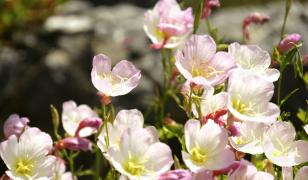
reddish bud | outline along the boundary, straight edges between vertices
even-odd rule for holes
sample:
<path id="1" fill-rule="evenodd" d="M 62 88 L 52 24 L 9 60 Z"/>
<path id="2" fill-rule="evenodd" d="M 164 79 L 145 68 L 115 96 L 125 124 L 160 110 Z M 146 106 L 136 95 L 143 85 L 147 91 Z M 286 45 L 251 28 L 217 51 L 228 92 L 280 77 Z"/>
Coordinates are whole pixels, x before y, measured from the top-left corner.
<path id="1" fill-rule="evenodd" d="M 68 137 L 63 139 L 56 144 L 56 149 L 60 150 L 62 149 L 66 149 L 76 151 L 80 150 L 85 151 L 87 151 L 92 150 L 91 143 L 91 141 L 85 138 L 75 137 Z"/>

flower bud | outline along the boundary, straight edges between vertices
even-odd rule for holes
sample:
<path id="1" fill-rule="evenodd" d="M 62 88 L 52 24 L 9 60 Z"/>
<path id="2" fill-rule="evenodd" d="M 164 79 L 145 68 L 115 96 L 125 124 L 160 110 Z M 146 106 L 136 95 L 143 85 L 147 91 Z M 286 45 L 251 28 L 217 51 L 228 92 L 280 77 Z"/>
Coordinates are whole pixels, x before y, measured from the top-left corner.
<path id="1" fill-rule="evenodd" d="M 239 168 L 240 164 L 240 162 L 238 161 L 234 161 L 232 164 L 225 168 L 219 170 L 215 170 L 213 173 L 214 176 L 217 176 L 223 174 L 228 174 L 229 172 L 233 172 L 237 169 Z"/>
<path id="2" fill-rule="evenodd" d="M 288 35 L 280 41 L 279 46 L 278 44 L 278 48 L 277 46 L 279 52 L 283 53 L 288 51 L 294 47 L 298 44 L 300 43 L 301 39 L 301 35 L 297 33 L 293 33 L 293 34 Z"/>
<path id="3" fill-rule="evenodd" d="M 85 151 L 93 150 L 92 149 L 91 145 L 92 147 L 91 141 L 85 138 L 75 137 L 68 137 L 63 139 L 57 143 L 56 147 L 58 150 L 65 149 L 76 151 L 80 150 Z"/>
<path id="4" fill-rule="evenodd" d="M 5 122 L 3 127 L 4 137 L 7 138 L 12 135 L 16 135 L 18 137 L 22 134 L 25 129 L 25 128 L 29 127 L 26 125 L 30 122 L 28 118 L 24 117 L 21 117 L 20 119 L 19 115 L 15 114 L 13 114 L 9 116 L 9 117 Z"/>
<path id="5" fill-rule="evenodd" d="M 163 174 L 159 177 L 159 180 L 191 180 L 192 178 L 192 173 L 190 171 L 181 169 L 176 169 L 178 170 L 172 170 L 167 172 Z"/>
<path id="6" fill-rule="evenodd" d="M 91 128 L 91 131 L 93 131 L 93 129 L 99 130 L 100 127 L 102 123 L 102 120 L 99 118 L 96 117 L 92 118 L 87 118 L 80 122 L 75 134 L 76 137 L 80 137 L 79 136 L 80 131 L 84 129 L 87 130 L 84 128 Z"/>
<path id="7" fill-rule="evenodd" d="M 220 7 L 220 3 L 219 0 L 205 0 L 204 4 L 205 2 L 204 8 L 202 14 L 202 18 L 206 18 L 210 16 L 213 8 L 218 8 Z"/>
<path id="8" fill-rule="evenodd" d="M 238 127 L 234 126 L 236 125 L 231 125 L 228 127 L 229 133 L 230 131 L 231 136 L 239 136 L 240 135 L 240 131 L 239 131 Z"/>

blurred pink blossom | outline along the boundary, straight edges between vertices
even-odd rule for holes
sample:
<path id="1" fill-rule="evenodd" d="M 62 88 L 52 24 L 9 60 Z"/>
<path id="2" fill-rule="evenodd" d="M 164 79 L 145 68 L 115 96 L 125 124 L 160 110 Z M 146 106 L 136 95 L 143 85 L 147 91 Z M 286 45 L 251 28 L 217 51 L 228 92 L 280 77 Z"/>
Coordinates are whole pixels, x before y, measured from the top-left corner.
<path id="1" fill-rule="evenodd" d="M 79 133 L 82 129 L 87 128 L 91 129 L 90 130 L 90 131 L 94 130 L 98 131 L 102 123 L 102 120 L 100 118 L 96 117 L 92 118 L 87 118 L 83 120 L 80 122 L 75 134 L 75 136 L 79 137 L 80 136 Z"/>
<path id="2" fill-rule="evenodd" d="M 293 33 L 288 35 L 280 41 L 277 48 L 278 48 L 279 52 L 283 53 L 288 51 L 294 47 L 301 42 L 301 35 L 297 33 Z"/>
<path id="3" fill-rule="evenodd" d="M 99 54 L 93 58 L 93 66 L 92 70 L 91 75 L 92 82 L 95 88 L 107 96 L 117 96 L 124 95 L 128 93 L 138 85 L 141 78 L 141 74 L 140 69 L 136 68 L 134 64 L 126 60 L 122 60 L 115 65 L 111 71 L 111 59 L 105 55 Z"/>
<path id="4" fill-rule="evenodd" d="M 250 24 L 263 24 L 269 21 L 270 17 L 261 13 L 257 12 L 253 12 L 255 13 L 252 13 L 244 18 L 242 28 L 243 34 L 245 39 L 250 40 L 250 36 L 249 29 Z"/>
<path id="5" fill-rule="evenodd" d="M 27 124 L 30 122 L 28 118 L 24 117 L 19 117 L 19 115 L 15 114 L 13 114 L 9 116 L 9 117 L 5 122 L 3 128 L 4 136 L 6 139 L 10 136 L 12 135 L 16 135 L 18 138 L 22 133 L 28 126 Z"/>
<path id="6" fill-rule="evenodd" d="M 178 47 L 183 44 L 186 40 L 191 34 L 193 29 L 193 25 L 194 19 L 192 12 L 192 8 L 188 8 L 182 11 L 178 3 L 174 0 L 159 0 L 153 10 L 148 10 L 145 15 L 144 22 L 144 28 L 145 32 L 151 40 L 153 44 L 150 46 L 155 49 L 166 48 L 174 48 Z"/>
<path id="7" fill-rule="evenodd" d="M 220 6 L 220 4 L 219 0 L 205 0 L 204 4 L 204 8 L 202 14 L 202 18 L 206 18 L 210 16 L 212 12 L 212 9 L 215 8 L 219 8 Z"/>

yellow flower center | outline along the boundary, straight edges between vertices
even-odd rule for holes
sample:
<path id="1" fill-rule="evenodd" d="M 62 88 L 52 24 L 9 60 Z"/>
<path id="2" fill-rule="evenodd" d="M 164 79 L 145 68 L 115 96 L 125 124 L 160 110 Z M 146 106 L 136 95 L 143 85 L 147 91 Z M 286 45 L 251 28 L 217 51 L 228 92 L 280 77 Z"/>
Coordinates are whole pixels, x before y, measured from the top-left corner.
<path id="1" fill-rule="evenodd" d="M 20 161 L 19 159 L 15 165 L 15 169 L 18 174 L 25 176 L 30 176 L 31 173 L 34 167 L 34 165 L 32 164 L 34 164 L 32 160 L 28 159 L 20 159 Z"/>
<path id="2" fill-rule="evenodd" d="M 141 174 L 145 171 L 144 162 L 139 162 L 133 159 L 131 159 L 125 164 L 124 168 L 126 171 L 135 176 L 138 176 L 143 175 Z"/>
<path id="3" fill-rule="evenodd" d="M 242 145 L 243 144 L 247 144 L 245 143 L 249 142 L 242 137 L 237 137 L 236 140 L 236 144 Z"/>
<path id="4" fill-rule="evenodd" d="M 194 162 L 198 164 L 202 164 L 207 160 L 208 156 L 206 152 L 201 150 L 199 147 L 194 147 L 191 151 L 191 158 Z"/>
<path id="5" fill-rule="evenodd" d="M 242 98 L 238 97 L 240 98 L 232 98 L 232 107 L 236 110 L 241 114 L 247 115 L 250 116 L 254 116 L 255 114 L 255 112 L 253 108 L 253 104 L 249 102 L 250 103 L 245 103 L 242 99 Z"/>
<path id="6" fill-rule="evenodd" d="M 198 64 L 193 64 L 192 66 L 191 73 L 193 77 L 201 76 L 205 78 L 210 78 L 217 75 L 222 74 L 225 72 L 223 71 L 217 71 L 214 67 L 210 66 L 207 64 L 202 64 L 196 65 Z"/>

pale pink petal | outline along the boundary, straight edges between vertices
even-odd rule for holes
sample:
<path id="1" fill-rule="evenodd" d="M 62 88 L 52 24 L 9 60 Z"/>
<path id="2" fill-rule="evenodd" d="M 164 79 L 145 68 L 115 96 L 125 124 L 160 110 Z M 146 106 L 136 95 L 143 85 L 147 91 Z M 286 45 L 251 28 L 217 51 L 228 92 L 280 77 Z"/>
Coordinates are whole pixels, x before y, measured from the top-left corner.
<path id="1" fill-rule="evenodd" d="M 132 110 L 122 110 L 117 113 L 119 114 L 117 114 L 113 124 L 115 125 L 113 126 L 124 126 L 128 128 L 142 128 L 144 123 L 144 119 L 142 114 L 139 110 L 135 109 L 130 109 Z"/>
<path id="2" fill-rule="evenodd" d="M 186 147 L 188 151 L 194 147 L 195 145 L 195 141 L 197 137 L 197 135 L 200 130 L 200 121 L 192 119 L 190 120 L 188 120 L 185 125 L 185 141 Z"/>
<path id="3" fill-rule="evenodd" d="M 159 175 L 170 170 L 171 167 L 173 163 L 172 154 L 171 149 L 167 145 L 163 143 L 158 142 L 149 146 L 149 147 L 144 156 L 148 160 L 145 164 L 145 168 L 153 172 L 151 172 L 151 175 Z M 155 173 L 156 174 L 152 174 L 154 171 Z"/>
<path id="4" fill-rule="evenodd" d="M 232 164 L 234 162 L 235 158 L 233 151 L 231 151 L 231 150 L 227 148 L 223 150 L 219 152 L 219 153 L 212 157 L 209 157 L 210 160 L 207 162 L 205 164 L 206 169 L 211 170 L 216 170 L 225 168 Z"/>
<path id="5" fill-rule="evenodd" d="M 97 74 L 108 73 L 111 71 L 111 59 L 107 56 L 103 54 L 99 54 L 99 55 L 94 56 L 93 61 L 93 70 L 91 71 L 95 71 Z"/>
<path id="6" fill-rule="evenodd" d="M 293 168 L 291 167 L 282 167 L 282 174 L 281 172 L 283 180 L 293 180 Z"/>
<path id="7" fill-rule="evenodd" d="M 308 162 L 308 142 L 303 140 L 299 140 L 294 142 L 293 147 L 293 148 L 297 149 L 294 151 L 296 152 L 295 157 L 295 162 L 298 164 L 305 163 L 303 162 Z"/>
<path id="8" fill-rule="evenodd" d="M 308 166 L 302 166 L 304 167 L 300 168 L 296 175 L 294 180 L 306 180 L 308 176 Z"/>

